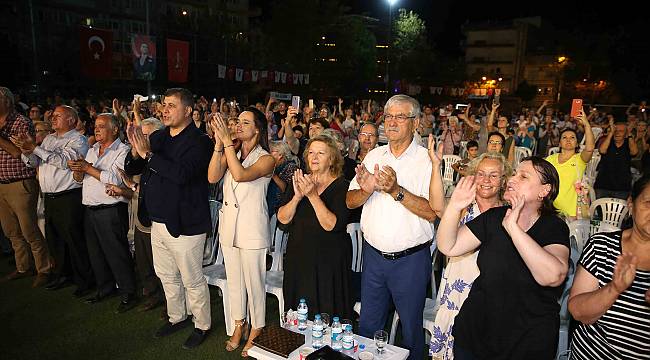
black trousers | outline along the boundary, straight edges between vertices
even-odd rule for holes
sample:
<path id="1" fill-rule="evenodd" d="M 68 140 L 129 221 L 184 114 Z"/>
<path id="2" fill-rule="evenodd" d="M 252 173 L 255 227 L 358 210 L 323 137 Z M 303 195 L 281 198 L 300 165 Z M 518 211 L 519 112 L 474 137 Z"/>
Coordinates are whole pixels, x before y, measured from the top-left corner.
<path id="1" fill-rule="evenodd" d="M 78 287 L 86 289 L 90 287 L 94 281 L 84 234 L 84 208 L 82 204 L 82 190 L 80 188 L 58 196 L 44 195 L 45 217 L 45 235 L 51 255 L 54 259 L 54 266 L 51 272 L 57 276 L 70 276 Z"/>
<path id="2" fill-rule="evenodd" d="M 136 294 L 133 264 L 128 243 L 127 235 L 129 223 L 128 218 L 128 208 L 126 203 L 120 203 L 119 205 L 100 209 L 94 209 L 86 207 L 84 225 L 91 265 L 95 275 L 98 293 L 105 294 L 113 291 L 116 282 L 122 294 Z"/>
<path id="3" fill-rule="evenodd" d="M 135 228 L 134 233 L 135 257 L 137 270 L 143 289 L 143 295 L 156 298 L 161 300 L 165 299 L 160 279 L 156 276 L 153 263 L 152 247 L 151 242 L 151 234 L 143 232 Z"/>

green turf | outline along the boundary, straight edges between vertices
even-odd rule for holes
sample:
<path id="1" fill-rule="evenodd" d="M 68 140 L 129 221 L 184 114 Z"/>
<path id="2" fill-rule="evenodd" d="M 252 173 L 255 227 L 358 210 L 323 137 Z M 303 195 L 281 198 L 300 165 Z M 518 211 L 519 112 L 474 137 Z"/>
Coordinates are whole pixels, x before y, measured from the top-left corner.
<path id="1" fill-rule="evenodd" d="M 59 360 L 76 359 L 130 359 L 174 360 L 191 359 L 241 359 L 239 351 L 229 353 L 224 350 L 225 331 L 222 302 L 216 288 L 210 287 L 211 295 L 212 329 L 204 343 L 196 349 L 184 350 L 181 346 L 191 331 L 191 327 L 165 338 L 155 340 L 151 335 L 165 322 L 160 319 L 161 312 L 160 308 L 141 313 L 138 307 L 123 314 L 114 314 L 119 302 L 119 297 L 114 297 L 97 304 L 91 305 L 73 297 L 74 286 L 55 291 L 31 288 L 32 277 L 0 284 L 0 360 L 53 359 Z M 267 325 L 276 324 L 278 320 L 277 299 L 272 296 L 267 296 Z M 0 258 L 0 276 L 15 270 L 10 258 Z"/>

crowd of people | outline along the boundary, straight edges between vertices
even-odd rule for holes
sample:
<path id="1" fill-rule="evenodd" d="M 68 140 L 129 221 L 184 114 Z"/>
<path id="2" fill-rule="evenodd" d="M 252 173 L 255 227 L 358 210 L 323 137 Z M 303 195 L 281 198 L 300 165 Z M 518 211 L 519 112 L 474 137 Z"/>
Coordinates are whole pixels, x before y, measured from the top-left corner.
<path id="1" fill-rule="evenodd" d="M 586 244 L 577 268 L 568 310 L 580 324 L 573 333 L 572 356 L 577 359 L 608 358 L 647 358 L 650 354 L 650 230 L 646 220 L 650 195 L 650 161 L 645 105 L 631 106 L 621 122 L 615 115 L 591 108 L 572 117 L 544 102 L 538 109 L 505 113 L 497 103 L 454 109 L 453 105 L 430 106 L 405 95 L 394 95 L 382 105 L 369 100 L 294 107 L 273 98 L 245 107 L 225 99 L 209 101 L 182 88 L 169 88 L 159 101 L 83 101 L 58 97 L 29 105 L 16 98 L 8 88 L 0 87 L 0 222 L 15 254 L 16 270 L 3 278 L 2 282 L 36 275 L 32 285 L 54 291 L 73 283 L 75 296 L 93 304 L 120 293 L 119 314 L 141 305 L 146 311 L 165 305 L 167 321 L 154 333 L 157 339 L 193 326 L 183 348 L 199 347 L 212 328 L 209 289 L 202 270 L 205 243 L 216 234 L 224 258 L 232 333 L 224 345 L 227 352 L 239 349 L 244 357 L 266 325 L 266 263 L 272 235 L 268 220 L 276 215 L 278 227 L 288 233 L 284 269 L 284 310 L 297 309 L 301 298 L 309 304 L 309 318 L 322 312 L 349 319 L 354 318 L 355 290 L 360 289 L 359 335 L 370 337 L 384 327 L 393 305 L 400 318 L 402 333 L 401 345 L 410 351 L 409 360 L 424 356 L 423 311 L 432 274 L 432 248 L 447 256 L 438 298 L 438 308 L 428 354 L 435 359 L 555 358 L 558 341 L 560 299 L 570 267 L 569 222 L 581 216 L 583 194 L 580 188 L 587 165 L 596 156 L 601 159 L 594 185 L 596 196 L 628 199 L 632 217 L 631 229 L 595 235 Z M 357 283 L 351 269 L 352 245 L 346 227 L 359 222 L 364 237 L 362 278 Z M 447 154 L 467 156 L 452 166 L 460 179 L 448 198 L 442 172 Z M 532 155 L 516 161 L 515 148 L 528 147 Z M 39 227 L 38 201 L 43 203 L 44 232 Z M 222 203 L 217 212 L 211 212 L 210 198 Z M 133 231 L 133 250 L 129 243 L 129 231 Z M 218 218 L 218 229 L 212 229 L 213 218 Z"/>

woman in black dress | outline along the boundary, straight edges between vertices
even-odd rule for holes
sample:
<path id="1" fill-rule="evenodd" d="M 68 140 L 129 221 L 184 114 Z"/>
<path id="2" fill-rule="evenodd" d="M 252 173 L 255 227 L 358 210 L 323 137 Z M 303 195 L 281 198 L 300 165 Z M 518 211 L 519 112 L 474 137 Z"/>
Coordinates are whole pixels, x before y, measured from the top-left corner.
<path id="1" fill-rule="evenodd" d="M 296 310 L 300 299 L 304 298 L 308 304 L 310 317 L 317 313 L 324 312 L 344 318 L 352 319 L 353 303 L 350 286 L 351 268 L 351 241 L 346 231 L 349 213 L 345 201 L 348 183 L 342 176 L 343 159 L 334 140 L 327 136 L 319 135 L 309 140 L 304 154 L 305 164 L 310 174 L 304 174 L 300 169 L 295 172 L 292 186 L 288 187 L 277 217 L 281 227 L 289 232 L 285 264 L 283 289 L 285 304 L 285 310 L 292 309 Z"/>
<path id="2" fill-rule="evenodd" d="M 460 256 L 481 246 L 477 262 L 480 272 L 455 321 L 453 332 L 455 338 L 454 355 L 456 359 L 551 359 L 555 357 L 558 338 L 560 308 L 558 301 L 568 269 L 569 247 L 569 233 L 567 225 L 557 216 L 552 202 L 558 194 L 559 182 L 558 173 L 550 163 L 538 157 L 529 157 L 522 160 L 515 174 L 508 180 L 504 198 L 512 207 L 494 207 L 458 229 L 460 212 L 474 200 L 477 187 L 473 176 L 462 178 L 456 188 L 442 218 L 436 237 L 440 251 L 448 256 Z"/>

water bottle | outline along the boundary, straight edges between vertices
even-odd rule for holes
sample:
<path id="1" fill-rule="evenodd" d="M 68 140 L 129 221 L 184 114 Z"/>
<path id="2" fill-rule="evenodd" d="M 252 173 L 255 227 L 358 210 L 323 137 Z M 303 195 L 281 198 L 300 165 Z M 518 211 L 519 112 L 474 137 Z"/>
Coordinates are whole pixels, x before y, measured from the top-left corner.
<path id="1" fill-rule="evenodd" d="M 322 322 L 320 314 L 316 314 L 315 319 L 312 325 L 312 346 L 314 349 L 318 349 L 323 346 L 323 322 Z"/>
<path id="2" fill-rule="evenodd" d="M 342 340 L 342 346 L 343 350 L 352 350 L 353 348 L 354 339 L 354 335 L 352 331 L 352 325 L 348 323 L 343 331 Z"/>
<path id="3" fill-rule="evenodd" d="M 342 326 L 339 320 L 339 317 L 334 317 L 333 320 L 331 327 L 331 339 L 332 349 L 339 351 L 342 349 L 342 335 L 343 331 Z"/>
<path id="4" fill-rule="evenodd" d="M 305 299 L 300 299 L 297 311 L 298 315 L 298 329 L 299 331 L 303 331 L 307 329 L 307 324 L 308 308 Z"/>

